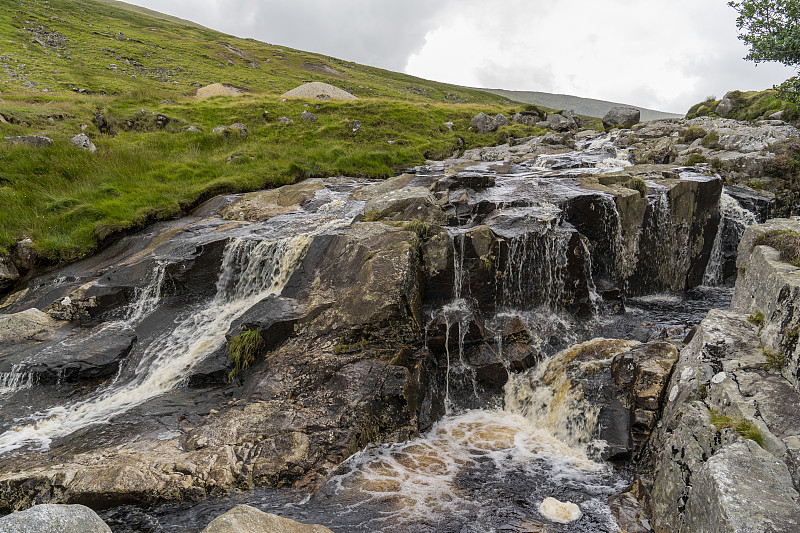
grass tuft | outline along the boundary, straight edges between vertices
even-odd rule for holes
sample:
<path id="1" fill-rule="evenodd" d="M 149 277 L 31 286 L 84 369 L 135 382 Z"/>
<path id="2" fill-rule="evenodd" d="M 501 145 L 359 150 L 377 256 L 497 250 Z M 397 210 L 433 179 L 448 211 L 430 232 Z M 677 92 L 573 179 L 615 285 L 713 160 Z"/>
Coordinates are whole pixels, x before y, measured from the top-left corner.
<path id="1" fill-rule="evenodd" d="M 259 351 L 262 350 L 265 344 L 261 334 L 256 330 L 249 329 L 243 331 L 238 335 L 230 339 L 229 344 L 229 349 L 230 359 L 234 366 L 228 377 L 229 381 L 233 381 L 239 372 L 249 367 L 255 362 L 255 358 Z"/>

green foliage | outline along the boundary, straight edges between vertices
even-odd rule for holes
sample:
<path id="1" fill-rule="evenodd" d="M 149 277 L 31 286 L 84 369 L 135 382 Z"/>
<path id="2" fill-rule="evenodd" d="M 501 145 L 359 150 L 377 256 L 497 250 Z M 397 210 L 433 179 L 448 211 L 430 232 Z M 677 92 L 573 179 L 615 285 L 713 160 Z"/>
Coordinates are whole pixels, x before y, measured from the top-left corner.
<path id="1" fill-rule="evenodd" d="M 719 143 L 720 137 L 717 131 L 711 131 L 705 135 L 701 143 L 702 146 L 712 150 L 716 150 L 721 149 L 721 145 Z"/>
<path id="2" fill-rule="evenodd" d="M 378 221 L 384 216 L 381 212 L 377 210 L 370 210 L 365 212 L 361 219 L 362 222 L 371 222 Z"/>
<path id="3" fill-rule="evenodd" d="M 744 0 L 740 1 L 731 1 L 727 4 L 738 11 L 737 26 L 740 32 L 739 39 L 749 46 L 749 52 L 746 58 L 755 62 L 778 62 L 791 67 L 796 67 L 800 62 L 800 27 L 797 23 L 800 18 L 800 4 L 795 0 Z M 800 80 L 795 76 L 776 88 L 781 99 L 796 103 L 800 102 Z"/>
<path id="4" fill-rule="evenodd" d="M 429 233 L 429 226 L 426 222 L 416 219 L 410 221 L 405 223 L 402 227 L 403 230 L 410 231 L 416 234 L 419 239 L 423 240 L 427 238 Z"/>
<path id="5" fill-rule="evenodd" d="M 762 181 L 758 180 L 750 180 L 746 182 L 746 185 L 751 188 L 758 191 L 763 189 L 764 185 Z"/>
<path id="6" fill-rule="evenodd" d="M 705 163 L 707 162 L 707 158 L 702 154 L 695 153 L 690 155 L 685 162 L 686 165 L 695 165 Z"/>
<path id="7" fill-rule="evenodd" d="M 756 245 L 764 245 L 769 246 L 779 251 L 781 260 L 785 261 L 797 267 L 800 267 L 800 233 L 789 231 L 772 231 L 759 236 L 754 243 Z"/>
<path id="8" fill-rule="evenodd" d="M 759 311 L 753 314 L 748 317 L 748 322 L 757 326 L 762 329 L 764 325 L 764 317 L 763 313 Z"/>
<path id="9" fill-rule="evenodd" d="M 646 197 L 648 190 L 646 183 L 643 179 L 639 178 L 633 178 L 629 180 L 625 186 L 630 189 L 635 190 L 639 192 L 641 197 L 644 198 Z"/>
<path id="10" fill-rule="evenodd" d="M 698 139 L 702 138 L 706 136 L 708 132 L 704 129 L 700 127 L 695 126 L 689 126 L 683 133 L 681 137 L 681 142 L 687 144 L 691 143 Z"/>
<path id="11" fill-rule="evenodd" d="M 758 444 L 763 447 L 764 443 L 764 439 L 762 434 L 758 427 L 753 423 L 747 420 L 741 419 L 733 419 L 728 416 L 721 413 L 715 409 L 711 409 L 711 414 L 710 418 L 711 424 L 717 428 L 717 430 L 732 429 L 743 438 L 755 441 Z"/>
<path id="12" fill-rule="evenodd" d="M 0 142 L 0 249 L 10 249 L 17 240 L 29 236 L 45 262 L 54 263 L 78 259 L 119 235 L 156 220 L 177 216 L 211 196 L 279 186 L 309 177 L 341 175 L 380 178 L 393 175 L 399 168 L 423 163 L 427 158 L 452 154 L 456 150 L 503 142 L 508 138 L 542 134 L 543 130 L 516 124 L 484 137 L 468 130 L 470 119 L 481 110 L 492 115 L 508 109 L 503 98 L 480 91 L 447 85 L 323 56 L 227 35 L 121 3 L 74 0 L 17 3 L 4 0 L 0 15 L 0 35 L 13 36 L 0 51 L 0 66 L 10 74 L 1 80 L 0 137 L 41 133 L 55 140 L 51 148 L 37 149 Z M 305 81 L 324 81 L 354 93 L 359 101 L 281 100 L 280 95 Z M 217 96 L 202 100 L 195 99 L 196 87 L 220 81 L 249 90 L 243 97 Z M 99 148 L 93 155 L 75 148 L 67 140 L 83 130 Z M 248 137 L 213 135 L 212 128 L 237 122 L 247 125 Z M 317 122 L 303 123 L 298 117 L 307 108 L 319 117 Z M 111 130 L 99 131 L 94 114 L 102 113 Z M 291 117 L 295 124 L 279 124 L 279 116 Z M 184 131 L 189 124 L 201 128 L 199 133 Z M 355 133 L 351 125 L 357 120 L 364 125 Z M 454 121 L 453 132 L 443 125 Z"/>
<path id="13" fill-rule="evenodd" d="M 234 379 L 240 371 L 246 369 L 255 362 L 255 358 L 258 352 L 262 350 L 265 344 L 261 334 L 256 330 L 249 329 L 243 331 L 238 335 L 230 339 L 229 344 L 229 351 L 230 359 L 234 366 L 228 376 L 230 381 Z"/>
<path id="14" fill-rule="evenodd" d="M 763 349 L 763 353 L 766 359 L 768 367 L 774 370 L 779 370 L 783 369 L 786 365 L 788 361 L 786 354 L 782 353 L 776 353 L 766 349 Z"/>

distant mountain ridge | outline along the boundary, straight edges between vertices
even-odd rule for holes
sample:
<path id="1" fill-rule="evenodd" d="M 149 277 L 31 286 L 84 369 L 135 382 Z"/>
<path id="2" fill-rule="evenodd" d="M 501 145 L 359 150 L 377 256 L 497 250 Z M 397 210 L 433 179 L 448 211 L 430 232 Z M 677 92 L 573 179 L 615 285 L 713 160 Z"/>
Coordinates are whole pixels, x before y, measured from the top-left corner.
<path id="1" fill-rule="evenodd" d="M 641 113 L 641 120 L 645 121 L 666 118 L 682 118 L 684 115 L 653 110 L 633 105 L 560 94 L 531 91 L 516 91 L 500 89 L 480 89 L 487 92 L 507 98 L 513 101 L 537 105 L 559 110 L 566 109 L 573 109 L 577 114 L 602 118 L 613 106 L 624 106 L 638 108 Z"/>

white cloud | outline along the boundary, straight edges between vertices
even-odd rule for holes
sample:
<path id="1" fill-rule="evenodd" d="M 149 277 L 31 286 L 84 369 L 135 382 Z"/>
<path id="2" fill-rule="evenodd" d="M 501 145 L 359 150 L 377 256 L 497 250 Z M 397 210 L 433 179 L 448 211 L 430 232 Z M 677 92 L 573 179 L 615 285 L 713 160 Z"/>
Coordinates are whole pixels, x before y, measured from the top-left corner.
<path id="1" fill-rule="evenodd" d="M 711 94 L 720 96 L 732 89 L 751 90 L 768 88 L 793 74 L 792 69 L 770 64 L 756 66 L 741 59 L 747 51 L 736 37 L 735 12 L 722 0 L 442 0 L 435 2 L 428 0 L 299 0 L 292 2 L 257 0 L 132 0 L 139 5 L 185 18 L 224 32 L 394 70 L 403 70 L 416 76 L 463 85 L 554 92 L 628 103 L 679 113 Z"/>

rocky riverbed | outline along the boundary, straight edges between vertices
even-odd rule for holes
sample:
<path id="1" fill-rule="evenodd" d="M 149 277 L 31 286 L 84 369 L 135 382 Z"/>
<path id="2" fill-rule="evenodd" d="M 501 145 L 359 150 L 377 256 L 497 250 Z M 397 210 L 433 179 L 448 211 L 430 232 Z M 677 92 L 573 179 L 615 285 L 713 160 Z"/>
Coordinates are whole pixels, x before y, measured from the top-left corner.
<path id="1" fill-rule="evenodd" d="M 196 531 L 235 503 L 259 503 L 280 515 L 327 524 L 332 530 L 543 531 L 694 531 L 717 514 L 697 511 L 710 504 L 734 527 L 739 517 L 731 503 L 750 499 L 736 473 L 761 468 L 782 504 L 764 510 L 753 532 L 794 522 L 797 498 L 791 408 L 787 393 L 797 394 L 797 357 L 792 342 L 793 296 L 791 281 L 794 271 L 757 245 L 747 227 L 772 217 L 776 200 L 767 194 L 722 183 L 762 168 L 767 145 L 799 134 L 787 124 L 716 123 L 721 166 L 684 164 L 694 144 L 682 142 L 696 121 L 658 121 L 611 132 L 568 131 L 467 152 L 457 159 L 429 163 L 381 183 L 348 178 L 314 179 L 269 191 L 215 198 L 185 218 L 160 223 L 121 241 L 95 257 L 31 279 L 2 301 L 0 331 L 0 513 L 44 503 L 83 504 L 100 511 L 117 532 L 136 517 L 152 531 Z M 231 346 L 248 336 L 256 355 L 246 368 L 233 368 Z M 557 520 L 545 501 L 577 502 L 580 519 Z M 787 366 L 774 370 L 765 360 L 769 350 L 786 354 Z M 760 429 L 762 444 L 735 428 L 745 421 Z M 764 315 L 761 337 L 746 317 L 758 311 Z M 738 274 L 733 310 L 706 312 L 713 307 L 725 307 Z"/>

